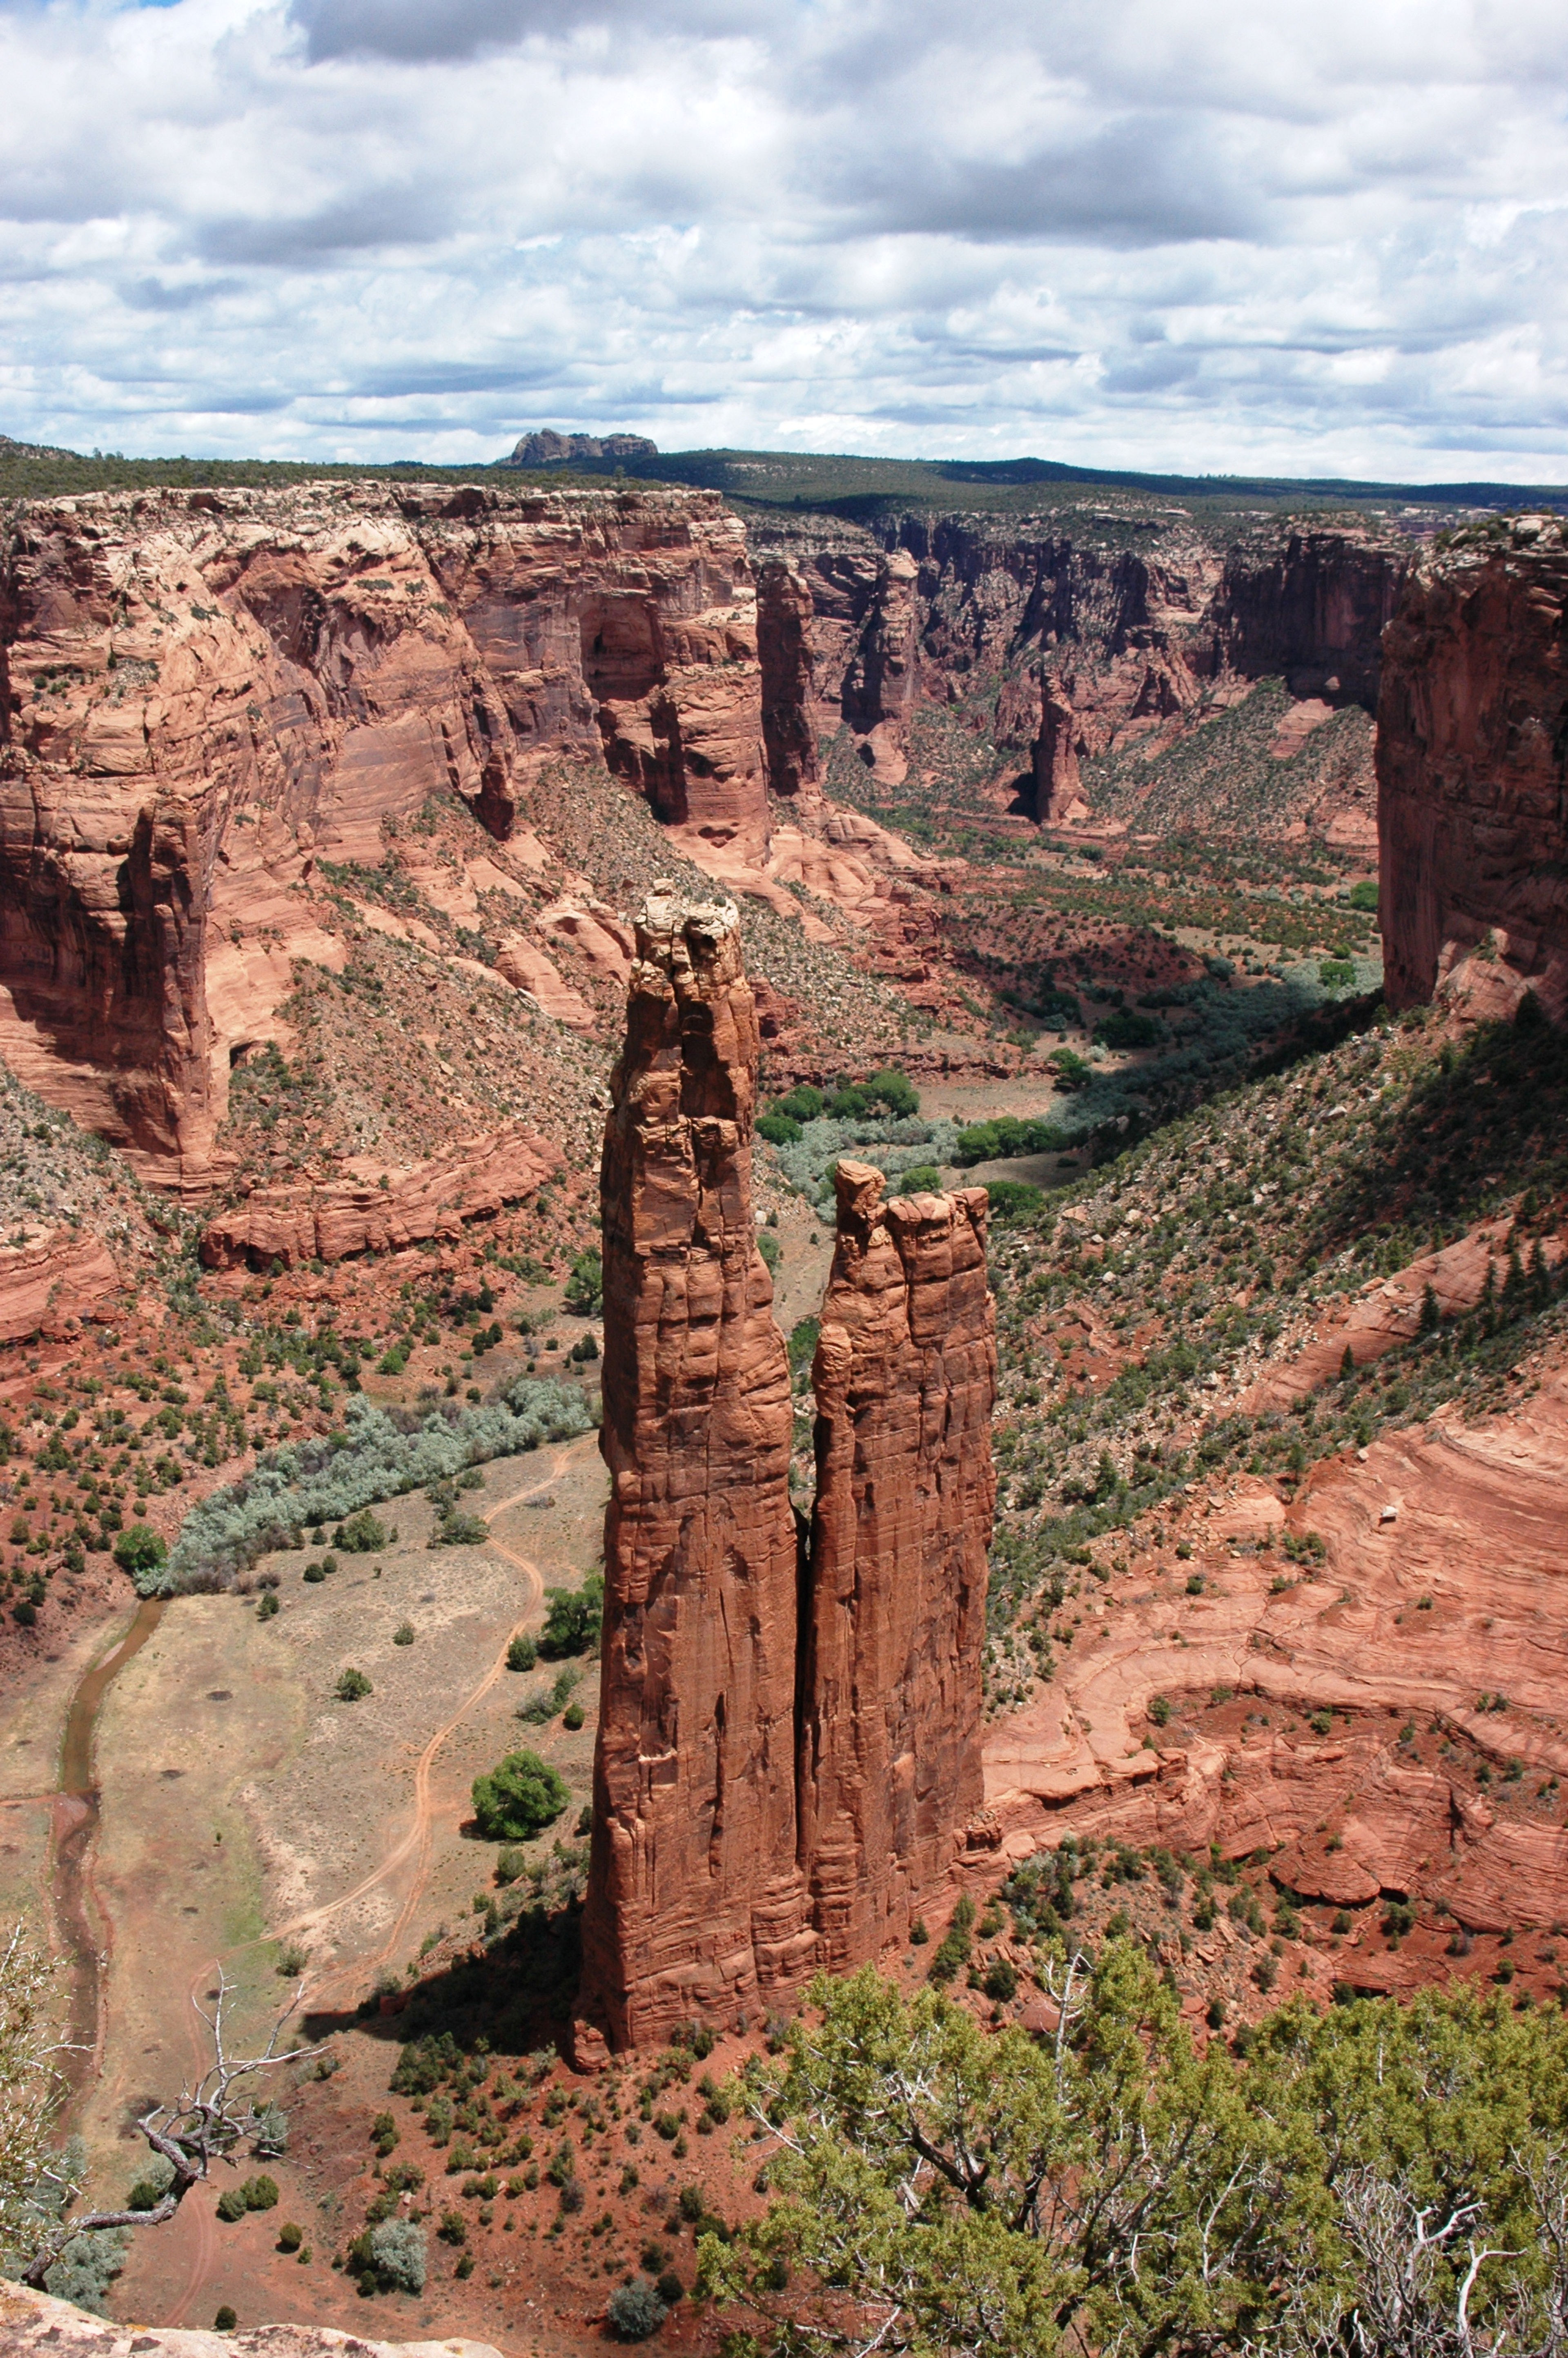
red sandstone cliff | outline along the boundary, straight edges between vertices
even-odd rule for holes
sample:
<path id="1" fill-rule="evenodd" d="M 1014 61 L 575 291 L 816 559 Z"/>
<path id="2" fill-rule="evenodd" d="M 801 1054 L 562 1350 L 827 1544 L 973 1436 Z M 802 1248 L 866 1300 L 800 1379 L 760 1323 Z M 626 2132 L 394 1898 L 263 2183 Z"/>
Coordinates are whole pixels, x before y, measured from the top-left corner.
<path id="1" fill-rule="evenodd" d="M 848 727 L 875 773 L 893 784 L 902 776 L 917 704 L 970 705 L 990 732 L 1000 771 L 1010 777 L 1027 765 L 1063 780 L 1076 758 L 1163 741 L 1273 674 L 1321 720 L 1345 703 L 1377 704 L 1380 633 L 1394 610 L 1410 559 L 1409 545 L 1363 524 L 1307 525 L 1287 517 L 1235 529 L 1203 525 L 1169 503 L 1130 515 L 1083 507 L 1039 516 L 909 514 L 860 528 L 832 517 L 754 519 L 752 544 L 788 563 L 811 592 L 810 694 L 818 731 Z M 1338 782 L 1312 822 L 1326 831 L 1344 801 L 1369 802 L 1370 776 Z M 1072 711 L 1070 731 L 1052 713 L 1055 704 Z"/>
<path id="2" fill-rule="evenodd" d="M 983 1190 L 880 1203 L 881 1174 L 840 1165 L 838 1240 L 816 1362 L 819 1496 L 807 1552 L 787 1492 L 793 1417 L 787 1362 L 751 1210 L 751 1155 L 759 1041 L 732 905 L 691 906 L 658 890 L 639 916 L 624 1055 L 613 1076 L 602 1168 L 605 1311 L 603 1454 L 612 1477 L 605 1539 L 606 1603 L 593 1828 L 577 2048 L 581 2062 L 657 2039 L 698 2014 L 724 2020 L 761 1991 L 874 1957 L 940 1885 L 981 1790 L 979 1738 L 987 1564 L 994 1495 L 989 1426 L 996 1383 L 994 1314 L 987 1288 Z"/>
<path id="3" fill-rule="evenodd" d="M 553 752 L 598 751 L 666 819 L 759 858 L 768 833 L 754 600 L 741 525 L 714 495 L 696 491 L 438 491 L 319 483 L 283 492 L 108 494 L 35 504 L 21 511 L 0 568 L 0 644 L 7 682 L 0 720 L 0 1054 L 38 1093 L 129 1152 L 147 1176 L 197 1193 L 207 1184 L 232 1052 L 265 1033 L 298 956 L 341 963 L 304 891 L 319 859 L 374 863 L 384 823 L 417 811 L 432 794 L 460 793 L 497 837 L 511 827 L 516 781 Z"/>
<path id="4" fill-rule="evenodd" d="M 1528 989 L 1559 1022 L 1568 1011 L 1568 543 L 1556 519 L 1528 518 L 1485 527 L 1422 563 L 1386 637 L 1377 752 L 1386 990 L 1390 1005 L 1404 1006 L 1444 993 L 1481 1015 L 1508 1015 Z"/>
<path id="5" fill-rule="evenodd" d="M 732 904 L 695 907 L 656 893 L 639 916 L 624 1055 L 613 1076 L 602 1166 L 605 1341 L 601 1448 L 612 1479 L 605 1541 L 606 1609 L 591 1867 L 583 1926 L 582 2052 L 647 2043 L 697 2014 L 728 2014 L 807 1963 L 814 1947 L 797 1863 L 795 1774 L 797 1536 L 787 1487 L 792 1421 L 787 1360 L 755 1234 L 750 1188 L 759 1036 Z"/>
<path id="6" fill-rule="evenodd" d="M 409 1170 L 350 1169 L 340 1178 L 258 1189 L 211 1223 L 201 1238 L 200 1258 L 208 1268 L 295 1266 L 314 1260 L 335 1261 L 369 1249 L 386 1252 L 431 1237 L 453 1238 L 468 1221 L 492 1217 L 504 1206 L 531 1194 L 560 1167 L 560 1152 L 520 1124 L 495 1134 L 453 1144 L 448 1152 Z"/>
<path id="7" fill-rule="evenodd" d="M 815 1365 L 817 1477 L 802 1682 L 800 1844 L 823 1966 L 837 1972 L 876 1956 L 886 1942 L 903 1940 L 921 1901 L 935 1897 L 951 1865 L 956 1836 L 982 1799 L 979 1730 L 988 1559 L 995 1494 L 989 1425 L 996 1390 L 995 1314 L 987 1286 L 984 1189 L 883 1202 L 881 1172 L 844 1161 L 838 1167 L 838 1239 Z"/>

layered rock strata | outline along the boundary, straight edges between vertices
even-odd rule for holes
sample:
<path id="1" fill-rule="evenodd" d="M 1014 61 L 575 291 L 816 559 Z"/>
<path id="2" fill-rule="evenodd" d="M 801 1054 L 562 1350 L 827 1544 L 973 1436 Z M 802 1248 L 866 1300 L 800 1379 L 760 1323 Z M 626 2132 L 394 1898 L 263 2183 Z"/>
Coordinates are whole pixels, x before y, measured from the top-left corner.
<path id="1" fill-rule="evenodd" d="M 981 1802 L 979 1725 L 988 1557 L 996 1493 L 989 1430 L 996 1387 L 995 1315 L 987 1283 L 985 1190 L 883 1201 L 881 1172 L 847 1160 L 837 1167 L 838 1236 L 814 1368 L 817 1475 L 802 1685 L 800 1850 L 810 1883 L 819 1963 L 838 1972 L 904 1938 L 921 1900 L 936 1891 L 950 1866 L 954 1833 Z"/>
<path id="2" fill-rule="evenodd" d="M 605 1329 L 601 1449 L 612 1480 L 605 1535 L 606 1606 L 590 1877 L 583 1923 L 584 1999 L 579 2053 L 648 2043 L 695 2015 L 732 2011 L 808 1963 L 813 1948 L 796 1851 L 795 1757 L 798 1545 L 788 1487 L 792 1414 L 788 1365 L 752 1209 L 751 1160 L 759 1040 L 732 903 L 694 907 L 656 892 L 639 914 L 623 1058 L 613 1073 L 602 1168 Z"/>
<path id="3" fill-rule="evenodd" d="M 57 1337 L 74 1332 L 83 1321 L 102 1314 L 124 1282 L 103 1240 L 83 1230 L 42 1228 L 0 1246 L 0 1343 L 12 1343 L 43 1336 Z"/>
<path id="4" fill-rule="evenodd" d="M 363 1252 L 393 1250 L 433 1237 L 451 1238 L 470 1220 L 493 1217 L 503 1206 L 522 1200 L 561 1167 L 560 1152 L 520 1124 L 486 1136 L 456 1143 L 446 1152 L 406 1170 L 351 1168 L 338 1178 L 259 1188 L 208 1224 L 201 1239 L 200 1257 L 208 1269 L 292 1267 L 315 1260 L 332 1262 Z"/>
<path id="5" fill-rule="evenodd" d="M 10 2358 L 38 2351 L 53 2358 L 501 2358 L 493 2345 L 461 2335 L 395 2344 L 324 2325 L 281 2323 L 228 2331 L 123 2324 L 9 2280 L 0 2278 L 0 2349 Z"/>
<path id="6" fill-rule="evenodd" d="M 1397 1008 L 1444 995 L 1479 1016 L 1507 1016 L 1530 990 L 1558 1022 L 1568 1013 L 1568 543 L 1556 519 L 1523 518 L 1481 530 L 1422 561 L 1386 638 L 1377 752 L 1386 997 Z"/>
<path id="7" fill-rule="evenodd" d="M 316 922 L 310 889 L 319 862 L 376 863 L 385 824 L 407 820 L 432 796 L 458 793 L 498 838 L 512 830 L 518 784 L 553 753 L 601 753 L 613 771 L 698 838 L 764 855 L 767 822 L 755 600 L 741 525 L 712 493 L 645 488 L 541 492 L 504 484 L 451 492 L 322 483 L 280 492 L 106 494 L 25 507 L 0 565 L 0 1055 L 42 1096 L 129 1152 L 147 1177 L 199 1194 L 207 1184 L 232 1055 L 269 1032 L 299 957 L 341 965 L 342 946 Z"/>
<path id="8" fill-rule="evenodd" d="M 1409 544 L 1368 525 L 1310 525 L 1285 517 L 1226 536 L 1175 507 L 1128 514 L 1081 509 L 1020 518 L 976 514 L 890 515 L 863 529 L 832 517 L 770 518 L 750 527 L 760 558 L 788 565 L 811 593 L 809 705 L 819 734 L 849 728 L 867 765 L 890 784 L 902 777 L 917 705 L 973 705 L 985 695 L 1000 782 L 1029 767 L 1041 786 L 1040 817 L 1060 820 L 1078 758 L 1163 742 L 1271 676 L 1282 676 L 1292 698 L 1317 705 L 1322 719 L 1347 702 L 1376 708 L 1381 632 L 1394 611 L 1410 561 Z M 1359 781 L 1342 782 L 1314 821 L 1326 832 L 1346 796 L 1359 800 Z"/>
<path id="9" fill-rule="evenodd" d="M 749 1179 L 759 1036 L 732 905 L 690 906 L 658 890 L 639 916 L 624 1056 L 613 1077 L 602 1164 L 605 1307 L 603 1451 L 613 1486 L 605 1526 L 606 1605 L 593 1833 L 577 2050 L 580 2062 L 659 2039 L 695 2016 L 729 2019 L 759 1992 L 873 1957 L 941 1885 L 980 1790 L 979 1732 L 987 1559 L 994 1499 L 989 1427 L 996 1378 L 994 1314 L 986 1286 L 984 1191 L 881 1202 L 880 1173 L 840 1165 L 838 1239 L 816 1363 L 819 1495 L 808 1544 L 787 1491 L 793 1416 L 787 1361 L 755 1235 Z"/>

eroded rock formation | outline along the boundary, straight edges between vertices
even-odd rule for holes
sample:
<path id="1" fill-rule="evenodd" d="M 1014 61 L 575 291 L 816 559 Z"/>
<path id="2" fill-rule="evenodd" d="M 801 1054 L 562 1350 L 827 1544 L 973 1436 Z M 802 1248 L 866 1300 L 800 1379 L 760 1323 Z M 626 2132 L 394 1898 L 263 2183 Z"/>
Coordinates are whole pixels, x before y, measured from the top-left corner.
<path id="1" fill-rule="evenodd" d="M 1529 990 L 1559 1022 L 1568 1011 L 1568 545 L 1556 519 L 1527 518 L 1483 529 L 1423 561 L 1386 637 L 1378 745 L 1385 989 L 1390 1005 L 1406 1006 L 1443 993 L 1479 1016 L 1507 1016 Z"/>
<path id="2" fill-rule="evenodd" d="M 1075 757 L 1162 743 L 1274 674 L 1323 720 L 1346 703 L 1376 708 L 1381 631 L 1394 611 L 1410 559 L 1407 543 L 1363 525 L 1315 526 L 1283 518 L 1234 532 L 1198 525 L 1184 510 L 1154 504 L 1134 517 L 1085 507 L 1023 518 L 978 514 L 891 515 L 864 529 L 830 517 L 770 517 L 749 527 L 759 557 L 787 564 L 810 590 L 810 704 L 819 734 L 848 727 L 875 775 L 893 784 L 903 776 L 917 704 L 972 707 L 993 738 L 1000 792 L 1033 763 L 1044 788 L 1040 815 L 1055 819 Z M 1351 774 L 1334 774 L 1307 818 L 1322 833 L 1352 806 L 1366 832 L 1372 779 L 1364 753 Z M 1072 708 L 1070 733 L 1050 713 L 1053 701 Z"/>
<path id="3" fill-rule="evenodd" d="M 35 2352 L 49 2353 L 49 2358 L 501 2358 L 492 2345 L 461 2335 L 394 2343 L 324 2325 L 282 2323 L 229 2331 L 123 2324 L 8 2280 L 0 2279 L 0 2349 L 10 2358 Z"/>
<path id="4" fill-rule="evenodd" d="M 624 1055 L 612 1078 L 602 1174 L 605 1329 L 601 1449 L 612 1477 L 605 1539 L 606 1607 L 590 1879 L 584 1918 L 584 2023 L 579 2050 L 647 2043 L 692 2016 L 732 2009 L 802 1968 L 813 1948 L 796 1854 L 795 1773 L 797 1539 L 787 1481 L 793 1417 L 786 1352 L 771 1314 L 773 1285 L 756 1243 L 750 1180 L 759 1038 L 732 903 L 695 906 L 655 893 L 639 914 Z"/>
<path id="5" fill-rule="evenodd" d="M 836 1972 L 876 1955 L 885 1942 L 905 1938 L 914 1914 L 947 1876 L 954 1833 L 981 1801 L 979 1726 L 987 1566 L 996 1490 L 989 1431 L 996 1385 L 995 1317 L 987 1284 L 984 1189 L 883 1201 L 881 1172 L 846 1160 L 837 1166 L 838 1238 L 815 1365 L 817 1476 L 802 1683 L 800 1852 L 809 1877 L 819 1963 Z"/>
<path id="6" fill-rule="evenodd" d="M 987 1561 L 994 1494 L 989 1425 L 995 1388 L 994 1314 L 986 1286 L 984 1191 L 881 1202 L 881 1174 L 840 1166 L 838 1240 L 817 1361 L 819 1496 L 808 1547 L 788 1498 L 792 1413 L 787 1361 L 755 1235 L 749 1179 L 759 1034 L 732 904 L 692 906 L 659 890 L 639 916 L 624 1056 L 613 1077 L 603 1157 L 605 1325 L 603 1452 L 613 1484 L 606 1524 L 606 1616 L 578 2058 L 655 2040 L 692 2017 L 729 2017 L 758 1992 L 874 1956 L 942 1882 L 980 1789 L 979 1725 Z"/>
<path id="7" fill-rule="evenodd" d="M 0 1245 L 0 1343 L 18 1342 L 41 1335 L 56 1337 L 76 1331 L 82 1320 L 101 1314 L 124 1282 L 114 1261 L 102 1238 L 84 1230 L 43 1228 Z"/>
<path id="8" fill-rule="evenodd" d="M 211 1221 L 201 1237 L 200 1258 L 208 1268 L 297 1266 L 310 1260 L 336 1261 L 367 1250 L 390 1251 L 432 1237 L 454 1238 L 467 1221 L 492 1217 L 505 1205 L 524 1198 L 561 1167 L 561 1152 L 521 1124 L 454 1145 L 445 1153 L 408 1169 L 384 1170 L 362 1161 L 335 1178 L 257 1189 Z"/>
<path id="9" fill-rule="evenodd" d="M 319 861 L 376 862 L 385 823 L 407 819 L 433 795 L 458 792 L 497 837 L 512 829 L 518 780 L 555 752 L 598 752 L 669 822 L 761 858 L 768 831 L 754 599 L 741 525 L 711 493 L 647 488 L 539 492 L 504 484 L 451 492 L 322 483 L 280 492 L 106 494 L 32 505 L 21 513 L 0 570 L 0 639 L 9 687 L 0 710 L 0 1055 L 40 1094 L 131 1153 L 146 1176 L 198 1193 L 207 1184 L 232 1052 L 267 1033 L 298 957 L 341 964 L 342 949 L 315 922 L 307 888 Z"/>

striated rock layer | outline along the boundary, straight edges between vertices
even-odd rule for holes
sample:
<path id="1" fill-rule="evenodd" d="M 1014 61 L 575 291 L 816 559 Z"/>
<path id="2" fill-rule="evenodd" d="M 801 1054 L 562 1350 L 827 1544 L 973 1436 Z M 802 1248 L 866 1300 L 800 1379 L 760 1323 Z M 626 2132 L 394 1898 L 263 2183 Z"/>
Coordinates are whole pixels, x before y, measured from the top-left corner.
<path id="1" fill-rule="evenodd" d="M 864 529 L 832 516 L 757 518 L 749 529 L 760 562 L 787 568 L 808 590 L 806 707 L 819 732 L 848 728 L 873 774 L 892 785 L 904 775 L 911 725 L 920 703 L 974 706 L 979 692 L 995 696 L 987 725 L 1010 794 L 1032 767 L 1036 814 L 1054 823 L 1077 813 L 1077 757 L 1158 748 L 1273 675 L 1321 720 L 1344 705 L 1377 706 L 1380 633 L 1393 613 L 1410 561 L 1409 545 L 1363 524 L 1321 525 L 1286 517 L 1216 529 L 1169 505 L 1153 503 L 1130 520 L 1087 506 L 1033 515 L 891 514 Z M 1368 772 L 1328 785 L 1304 817 L 1314 832 L 1370 834 L 1371 778 Z"/>
<path id="2" fill-rule="evenodd" d="M 1529 990 L 1559 1022 L 1568 1013 L 1568 547 L 1556 520 L 1529 517 L 1469 536 L 1422 562 L 1387 634 L 1377 750 L 1386 997 L 1400 1008 L 1444 994 L 1482 1017 L 1507 1016 Z"/>
<path id="3" fill-rule="evenodd" d="M 795 1748 L 798 1543 L 788 1488 L 792 1413 L 786 1350 L 772 1314 L 772 1281 L 757 1248 L 750 1184 L 759 1034 L 732 903 L 694 907 L 656 892 L 639 915 L 623 1056 L 612 1077 L 602 1169 L 605 1329 L 601 1449 L 612 1478 L 605 1540 L 606 1606 L 590 1877 L 583 1923 L 584 1989 L 579 2051 L 646 2043 L 697 2014 L 733 2008 L 808 1964 L 814 1946 L 796 1857 Z"/>
<path id="4" fill-rule="evenodd" d="M 838 1245 L 816 1359 L 818 1498 L 808 1549 L 788 1498 L 792 1411 L 787 1360 L 755 1234 L 749 1183 L 759 1034 L 732 904 L 692 907 L 658 889 L 639 916 L 624 1056 L 612 1079 L 602 1166 L 605 1311 L 603 1454 L 611 1472 L 601 1693 L 578 2060 L 650 2042 L 696 2016 L 730 2017 L 758 1992 L 873 1957 L 943 1881 L 981 1790 L 979 1740 L 987 1560 L 994 1500 L 989 1423 L 996 1382 L 994 1314 L 987 1288 L 983 1190 L 881 1202 L 881 1173 L 840 1165 Z"/>
<path id="5" fill-rule="evenodd" d="M 995 1314 L 987 1285 L 984 1189 L 883 1202 L 881 1173 L 846 1160 L 838 1166 L 838 1239 L 815 1365 L 817 1476 L 802 1693 L 800 1840 L 823 1966 L 843 1971 L 905 1935 L 922 1898 L 934 1894 L 950 1866 L 955 1832 L 982 1800 L 979 1726 L 988 1558 L 996 1492 L 989 1432 L 996 1388 Z"/>
<path id="6" fill-rule="evenodd" d="M 665 817 L 708 841 L 763 856 L 767 817 L 754 594 L 741 523 L 709 492 L 645 489 L 531 491 L 516 484 L 437 490 L 332 482 L 276 492 L 107 494 L 24 506 L 0 560 L 0 653 L 9 693 L 0 699 L 0 1055 L 39 1094 L 131 1153 L 146 1177 L 197 1194 L 207 1184 L 232 1058 L 268 1033 L 298 957 L 341 965 L 341 946 L 313 922 L 308 888 L 319 862 L 376 863 L 385 825 L 416 815 L 431 795 L 460 794 L 497 838 L 512 829 L 518 782 L 552 754 L 598 752 Z"/>
<path id="7" fill-rule="evenodd" d="M 524 1127 L 515 1124 L 492 1135 L 456 1143 L 446 1153 L 408 1169 L 348 1175 L 315 1185 L 298 1183 L 256 1190 L 209 1224 L 201 1238 L 200 1256 L 208 1268 L 297 1266 L 313 1260 L 334 1261 L 368 1250 L 386 1252 L 431 1237 L 453 1238 L 468 1221 L 489 1217 L 530 1194 L 560 1168 L 560 1153 Z"/>

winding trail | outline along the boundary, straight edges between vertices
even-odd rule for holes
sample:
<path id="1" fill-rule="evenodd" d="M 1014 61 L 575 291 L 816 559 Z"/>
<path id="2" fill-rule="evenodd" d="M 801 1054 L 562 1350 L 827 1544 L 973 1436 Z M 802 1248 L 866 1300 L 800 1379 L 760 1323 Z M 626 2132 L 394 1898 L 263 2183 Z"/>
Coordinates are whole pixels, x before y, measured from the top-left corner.
<path id="1" fill-rule="evenodd" d="M 404 1949 L 429 1878 L 436 1812 L 431 1796 L 432 1769 L 444 1746 L 505 1672 L 508 1649 L 525 1624 L 523 1619 L 513 1624 L 495 1659 L 453 1714 L 427 1742 L 415 1767 L 413 1818 L 407 1829 L 377 1866 L 350 1889 L 258 1935 L 243 1948 L 319 1932 L 337 1915 L 396 1874 L 412 1858 L 413 1870 L 403 1903 L 384 1944 L 372 1955 L 341 1963 L 308 1989 L 313 2008 L 351 1978 L 356 1981 L 391 1963 Z M 181 2218 L 189 2210 L 196 2222 L 188 2276 L 164 2322 L 171 2326 L 183 2322 L 211 2275 L 217 2252 L 214 2214 L 209 2203 L 193 2201 L 181 2206 Z M 215 1956 L 196 1974 L 189 1985 L 185 2024 L 193 2075 L 199 2078 L 209 2061 L 207 2028 L 194 2009 L 223 1962 Z M 528 1585 L 526 1614 L 531 1616 L 543 1601 L 544 1583 L 537 1565 L 500 1541 L 491 1530 L 486 1543 L 523 1574 Z M 548 1491 L 562 1471 L 558 1458 L 546 1476 L 486 1509 L 487 1528 L 501 1515 Z M 302 1982 L 297 2003 L 302 2006 L 308 1991 Z"/>

